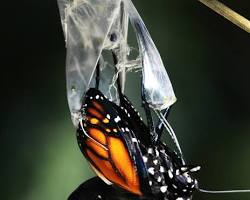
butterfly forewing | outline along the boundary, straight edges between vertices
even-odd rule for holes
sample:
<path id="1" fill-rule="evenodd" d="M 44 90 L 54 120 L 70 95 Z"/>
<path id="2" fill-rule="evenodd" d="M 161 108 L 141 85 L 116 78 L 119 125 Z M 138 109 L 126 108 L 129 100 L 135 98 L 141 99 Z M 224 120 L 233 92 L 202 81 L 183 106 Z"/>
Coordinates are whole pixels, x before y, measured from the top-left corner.
<path id="1" fill-rule="evenodd" d="M 118 106 L 106 99 L 104 95 L 99 91 L 92 88 L 86 93 L 82 109 L 82 120 L 80 120 L 77 138 L 81 150 L 99 176 L 107 182 L 113 183 L 133 193 L 141 195 L 142 193 L 141 188 L 144 181 L 140 179 L 147 177 L 145 166 L 143 162 L 138 142 L 128 121 L 124 116 L 125 111 L 121 111 Z"/>

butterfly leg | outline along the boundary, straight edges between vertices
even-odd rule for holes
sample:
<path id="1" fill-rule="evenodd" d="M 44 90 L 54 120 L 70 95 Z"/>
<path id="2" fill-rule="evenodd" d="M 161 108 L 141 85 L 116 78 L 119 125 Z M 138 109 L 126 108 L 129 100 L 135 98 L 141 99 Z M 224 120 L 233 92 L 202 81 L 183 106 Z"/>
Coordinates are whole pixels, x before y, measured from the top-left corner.
<path id="1" fill-rule="evenodd" d="M 114 51 L 112 51 L 112 54 L 115 67 L 115 72 L 118 73 L 116 83 L 117 81 L 117 87 L 120 100 L 122 96 L 123 95 L 122 92 L 120 80 L 120 77 L 119 72 L 116 66 L 118 63 L 118 59 Z"/>
<path id="2" fill-rule="evenodd" d="M 100 76 L 100 61 L 98 61 L 96 68 L 96 81 L 95 88 L 98 89 L 99 88 Z"/>
<path id="3" fill-rule="evenodd" d="M 150 132 L 152 144 L 156 144 L 154 143 L 158 140 L 158 136 L 155 131 L 155 126 L 152 115 L 149 105 L 146 100 L 145 96 L 145 92 L 142 84 L 142 96 L 141 94 L 142 101 L 142 105 L 144 109 L 147 121 L 147 124 L 150 130 Z"/>

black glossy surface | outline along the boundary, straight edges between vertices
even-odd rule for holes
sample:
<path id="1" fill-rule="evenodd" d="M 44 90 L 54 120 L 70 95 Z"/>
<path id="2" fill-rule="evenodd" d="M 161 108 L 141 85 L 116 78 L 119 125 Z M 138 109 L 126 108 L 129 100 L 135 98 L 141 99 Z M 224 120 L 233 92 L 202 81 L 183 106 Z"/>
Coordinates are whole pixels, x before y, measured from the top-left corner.
<path id="1" fill-rule="evenodd" d="M 136 200 L 141 199 L 137 196 L 135 196 L 125 192 L 117 188 L 113 188 L 113 187 L 106 184 L 100 179 L 97 177 L 93 177 L 95 178 L 90 179 L 83 183 L 69 196 L 68 200 L 128 200 L 126 199 Z"/>

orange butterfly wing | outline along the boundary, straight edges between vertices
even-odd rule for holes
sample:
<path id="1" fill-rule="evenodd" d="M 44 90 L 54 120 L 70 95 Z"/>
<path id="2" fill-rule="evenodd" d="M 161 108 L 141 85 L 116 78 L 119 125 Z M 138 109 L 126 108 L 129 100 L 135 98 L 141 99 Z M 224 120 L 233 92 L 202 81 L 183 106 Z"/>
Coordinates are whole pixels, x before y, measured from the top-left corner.
<path id="1" fill-rule="evenodd" d="M 132 159 L 132 155 L 128 148 L 128 144 L 121 135 L 122 134 L 129 136 L 129 130 L 125 126 L 120 117 L 113 104 L 107 100 L 99 91 L 92 89 L 92 91 L 88 92 L 85 98 L 85 104 L 83 108 L 84 111 L 83 118 L 78 130 L 78 143 L 82 151 L 99 177 L 117 185 L 130 192 L 140 195 L 142 194 L 140 187 L 140 183 L 137 169 Z"/>

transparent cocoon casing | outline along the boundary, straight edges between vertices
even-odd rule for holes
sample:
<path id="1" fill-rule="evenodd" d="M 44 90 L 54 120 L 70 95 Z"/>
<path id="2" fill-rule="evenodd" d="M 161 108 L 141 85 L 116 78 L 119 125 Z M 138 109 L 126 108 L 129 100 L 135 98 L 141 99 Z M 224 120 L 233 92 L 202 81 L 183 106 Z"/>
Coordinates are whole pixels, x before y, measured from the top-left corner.
<path id="1" fill-rule="evenodd" d="M 66 66 L 67 88 L 67 92 L 69 107 L 71 112 L 73 123 L 77 126 L 83 96 L 87 90 L 95 85 L 95 71 L 98 61 L 101 67 L 102 77 L 101 91 L 110 99 L 116 101 L 118 96 L 116 90 L 111 91 L 112 86 L 117 78 L 117 74 L 112 72 L 112 67 L 101 56 L 103 50 L 113 50 L 118 57 L 118 61 L 117 65 L 118 73 L 122 74 L 122 88 L 124 88 L 126 77 L 126 72 L 131 70 L 131 68 L 142 67 L 142 82 L 144 97 L 150 107 L 156 110 L 162 110 L 172 105 L 176 100 L 173 88 L 158 51 L 145 25 L 133 4 L 130 0 L 74 0 L 70 1 L 64 0 L 58 0 L 59 9 L 66 43 L 67 53 Z M 133 60 L 128 60 L 129 48 L 127 43 L 128 17 L 137 36 L 139 51 L 139 59 Z M 114 32 L 117 36 L 116 42 L 111 42 L 109 37 Z M 121 5 L 124 5 L 124 12 L 121 17 Z"/>

